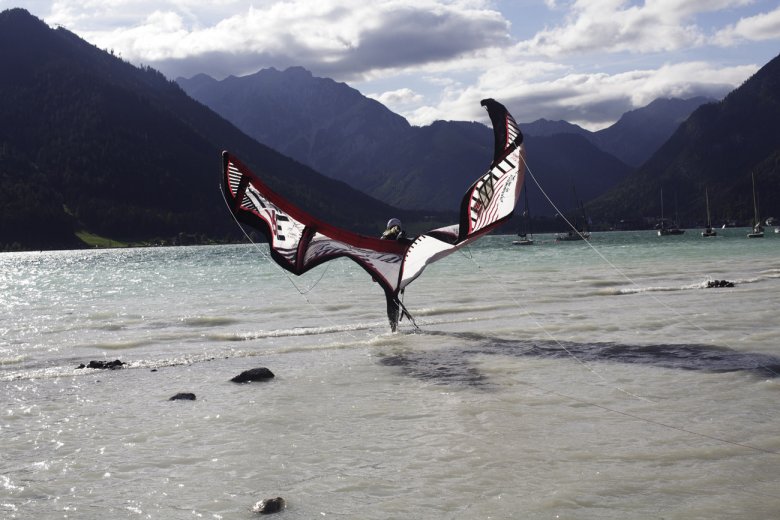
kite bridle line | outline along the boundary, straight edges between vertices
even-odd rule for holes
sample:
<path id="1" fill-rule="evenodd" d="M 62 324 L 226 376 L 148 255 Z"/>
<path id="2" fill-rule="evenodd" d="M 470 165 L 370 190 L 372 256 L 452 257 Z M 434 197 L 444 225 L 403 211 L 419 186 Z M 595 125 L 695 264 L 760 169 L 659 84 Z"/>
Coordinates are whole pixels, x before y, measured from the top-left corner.
<path id="1" fill-rule="evenodd" d="M 560 215 L 568 225 L 584 239 L 584 236 L 576 229 L 555 204 L 542 187 L 532 172 L 524 157 L 520 156 L 529 175 L 542 194 L 558 215 Z M 702 332 L 713 342 L 713 339 L 709 332 L 701 326 L 694 322 L 689 320 L 687 316 L 671 306 L 650 292 L 648 295 L 656 302 L 696 329 Z M 606 263 L 617 273 L 628 282 L 636 288 L 641 288 L 638 283 L 626 274 L 612 262 L 608 259 L 588 240 L 583 241 Z M 776 377 L 780 376 L 777 372 L 770 367 L 756 361 L 757 368 L 762 368 L 773 374 Z"/>
<path id="2" fill-rule="evenodd" d="M 685 428 L 606 406 L 553 390 L 547 389 L 531 383 L 523 383 L 529 386 L 541 391 L 573 400 L 577 402 L 653 425 L 734 446 L 743 448 L 757 452 L 775 455 L 780 455 L 780 452 L 727 439 Z M 606 380 L 600 373 L 592 368 L 590 364 L 580 359 L 548 331 L 507 289 L 504 284 L 500 283 L 489 271 L 484 271 L 493 281 L 538 327 L 570 356 L 593 374 L 597 376 L 609 386 L 621 392 L 641 400 L 649 402 L 653 401 L 623 389 Z M 626 275 L 616 266 L 602 255 L 589 241 L 589 246 L 606 262 L 632 284 L 638 286 L 636 282 Z M 545 197 L 556 211 L 563 216 L 555 205 L 542 188 L 528 166 L 527 162 L 523 159 L 527 171 Z M 758 368 L 763 368 L 775 374 L 774 370 L 760 363 L 756 363 Z M 659 300 L 664 307 L 676 313 L 676 310 Z M 481 267 L 475 259 L 469 257 L 480 269 Z"/>
<path id="3" fill-rule="evenodd" d="M 405 315 L 408 319 L 414 326 L 416 331 L 421 331 L 420 327 L 419 327 L 411 314 L 404 305 L 402 300 L 403 298 L 404 291 L 401 291 L 400 298 L 396 298 L 396 302 L 399 306 L 401 311 L 401 315 L 399 318 L 399 323 L 401 318 Z"/>
<path id="4" fill-rule="evenodd" d="M 304 297 L 316 287 L 323 278 L 329 267 L 329 264 L 321 275 L 312 286 L 305 290 L 305 291 L 299 288 L 292 279 L 287 271 L 277 264 L 273 260 L 246 232 L 244 228 L 238 220 L 233 212 L 230 208 L 229 202 L 225 196 L 221 186 L 219 188 L 223 198 L 234 221 L 249 243 L 251 243 L 261 254 L 264 257 L 272 263 L 278 266 L 285 274 L 290 282 L 299 293 Z M 311 303 L 307 298 L 307 303 Z"/>
<path id="5" fill-rule="evenodd" d="M 780 452 L 727 439 L 689 429 L 642 416 L 637 414 L 613 408 L 578 397 L 566 394 L 539 386 L 532 383 L 525 382 L 522 384 L 536 389 L 544 393 L 555 395 L 606 411 L 627 417 L 663 428 L 711 440 L 729 445 L 743 448 L 757 452 L 775 455 L 780 455 Z M 510 293 L 506 287 L 488 271 L 483 270 L 488 276 L 547 336 L 573 359 L 604 382 L 607 386 L 636 399 L 652 403 L 655 402 L 645 397 L 640 396 L 611 383 L 588 363 L 582 360 L 556 338 L 531 314 L 529 310 Z M 469 259 L 481 270 L 480 264 L 470 255 Z M 526 162 L 526 169 L 538 185 Z M 620 270 L 612 264 L 605 257 L 605 260 L 617 270 Z M 599 256 L 604 257 L 599 252 Z"/>
<path id="6" fill-rule="evenodd" d="M 218 187 L 229 213 L 240 230 L 250 244 L 271 264 L 284 273 L 289 282 L 304 299 L 306 303 L 310 305 L 325 319 L 335 328 L 338 328 L 338 324 L 322 311 L 319 306 L 310 300 L 307 295 L 316 287 L 323 278 L 329 267 L 329 265 L 324 268 L 323 272 L 314 284 L 305 291 L 299 288 L 290 275 L 290 273 L 274 261 L 267 252 L 262 249 L 259 244 L 255 242 L 240 223 L 231 209 L 226 196 L 220 184 Z M 345 333 L 356 341 L 361 340 L 348 329 L 343 329 Z"/>
<path id="7" fill-rule="evenodd" d="M 624 389 L 610 382 L 589 363 L 581 359 L 561 342 L 540 322 L 531 313 L 528 309 L 509 292 L 505 285 L 495 278 L 489 270 L 483 270 L 487 275 L 509 298 L 516 306 L 522 310 L 547 337 L 570 356 L 574 360 L 594 375 L 598 377 L 606 385 L 633 398 L 649 402 L 654 401 Z M 471 255 L 468 258 L 476 265 L 478 269 L 482 270 L 480 265 Z"/>
<path id="8" fill-rule="evenodd" d="M 305 291 L 300 288 L 291 277 L 289 272 L 273 260 L 268 253 L 261 248 L 259 244 L 254 241 L 241 224 L 232 210 L 223 189 L 220 184 L 218 188 L 229 212 L 235 223 L 249 243 L 271 264 L 284 273 L 290 283 L 309 305 L 316 309 L 318 313 L 330 323 L 335 329 L 339 325 L 322 311 L 319 306 L 310 300 L 307 295 L 317 286 L 329 269 L 330 264 L 328 263 L 319 278 Z M 414 319 L 404 305 L 400 298 L 395 298 L 401 310 L 401 319 L 405 315 L 414 326 L 416 330 L 421 330 Z M 342 330 L 351 337 L 358 342 L 361 339 L 348 330 Z M 404 294 L 402 290 L 401 296 Z"/>

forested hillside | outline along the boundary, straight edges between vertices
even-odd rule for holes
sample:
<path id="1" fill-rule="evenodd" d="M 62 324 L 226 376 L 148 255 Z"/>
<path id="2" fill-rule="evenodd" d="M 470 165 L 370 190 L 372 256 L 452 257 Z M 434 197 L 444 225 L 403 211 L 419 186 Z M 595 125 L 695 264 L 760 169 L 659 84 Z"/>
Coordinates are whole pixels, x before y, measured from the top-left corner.
<path id="1" fill-rule="evenodd" d="M 719 103 L 706 104 L 695 110 L 667 142 L 638 171 L 627 178 L 616 188 L 590 205 L 591 215 L 610 221 L 628 217 L 659 216 L 661 211 L 661 188 L 670 201 L 677 197 L 680 218 L 694 222 L 702 220 L 705 214 L 705 188 L 708 192 L 714 221 L 736 220 L 746 223 L 753 217 L 752 176 L 755 175 L 761 214 L 764 218 L 771 216 L 780 217 L 780 57 L 776 57 Z"/>
<path id="2" fill-rule="evenodd" d="M 187 96 L 178 86 L 153 69 L 135 67 L 91 45 L 62 28 L 53 29 L 20 8 L 0 12 L 0 69 L 15 72 L 0 77 L 0 248 L 74 247 L 81 244 L 73 232 L 84 231 L 122 241 L 170 240 L 183 234 L 202 240 L 239 236 L 237 229 L 225 207 L 218 187 L 222 149 L 229 149 L 257 171 L 273 187 L 320 217 L 352 229 L 374 233 L 395 210 L 340 183 L 325 177 L 253 140 L 214 112 Z"/>

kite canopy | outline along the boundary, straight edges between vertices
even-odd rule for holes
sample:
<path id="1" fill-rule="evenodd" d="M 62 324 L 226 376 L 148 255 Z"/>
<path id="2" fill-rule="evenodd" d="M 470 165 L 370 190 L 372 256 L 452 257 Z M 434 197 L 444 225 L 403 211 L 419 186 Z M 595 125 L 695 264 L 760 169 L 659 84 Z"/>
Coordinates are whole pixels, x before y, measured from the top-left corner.
<path id="1" fill-rule="evenodd" d="M 295 275 L 300 275 L 326 261 L 341 257 L 350 258 L 367 271 L 385 292 L 391 329 L 395 330 L 399 319 L 400 295 L 404 288 L 419 276 L 427 265 L 454 252 L 486 234 L 511 217 L 523 184 L 525 168 L 525 152 L 522 135 L 515 121 L 503 105 L 491 99 L 480 102 L 488 111 L 493 126 L 495 143 L 493 160 L 487 171 L 474 182 L 465 194 L 461 202 L 459 223 L 432 230 L 408 241 L 384 240 L 359 234 L 339 228 L 314 217 L 274 192 L 239 160 L 227 151 L 223 152 L 223 190 L 229 206 L 237 220 L 263 233 L 269 242 L 271 255 L 275 262 Z"/>

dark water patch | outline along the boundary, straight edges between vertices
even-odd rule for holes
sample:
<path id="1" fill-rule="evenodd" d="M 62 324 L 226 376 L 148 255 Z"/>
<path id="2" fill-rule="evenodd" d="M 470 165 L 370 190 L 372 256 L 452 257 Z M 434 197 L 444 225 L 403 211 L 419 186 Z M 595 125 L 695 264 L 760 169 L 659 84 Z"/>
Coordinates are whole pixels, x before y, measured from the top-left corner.
<path id="1" fill-rule="evenodd" d="M 199 316 L 197 317 L 191 317 L 183 318 L 182 322 L 185 326 L 198 328 L 205 327 L 217 327 L 231 325 L 239 323 L 239 320 L 233 318 L 218 316 Z"/>
<path id="2" fill-rule="evenodd" d="M 484 386 L 489 385 L 488 378 L 475 367 L 470 364 L 468 357 L 468 352 L 455 349 L 445 349 L 444 351 L 428 352 L 410 352 L 392 355 L 381 358 L 380 363 L 385 366 L 397 367 L 404 373 L 414 378 L 433 382 L 437 384 L 474 386 Z"/>
<path id="3" fill-rule="evenodd" d="M 762 378 L 774 378 L 780 376 L 780 357 L 765 354 L 740 352 L 724 347 L 696 344 L 677 344 L 635 345 L 612 343 L 582 343 L 533 340 L 529 341 L 495 338 L 475 333 L 445 333 L 433 331 L 425 331 L 420 334 L 449 336 L 467 345 L 426 351 L 411 351 L 389 355 L 379 359 L 382 365 L 399 368 L 409 376 L 439 384 L 485 387 L 490 385 L 489 379 L 475 367 L 472 361 L 477 355 L 499 355 L 520 358 L 527 357 L 576 360 L 588 363 L 614 363 L 647 365 L 668 369 L 714 373 L 743 372 Z"/>

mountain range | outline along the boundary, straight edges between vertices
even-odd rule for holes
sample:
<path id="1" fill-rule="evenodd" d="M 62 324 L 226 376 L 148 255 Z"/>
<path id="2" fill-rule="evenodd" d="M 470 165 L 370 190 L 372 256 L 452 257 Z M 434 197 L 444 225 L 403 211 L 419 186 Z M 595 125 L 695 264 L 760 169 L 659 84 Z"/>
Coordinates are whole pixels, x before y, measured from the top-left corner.
<path id="1" fill-rule="evenodd" d="M 657 99 L 645 106 L 625 113 L 612 126 L 593 132 L 589 131 L 567 121 L 550 121 L 543 119 L 520 125 L 524 132 L 536 136 L 547 136 L 572 133 L 581 135 L 600 149 L 611 154 L 625 163 L 635 168 L 640 166 L 654 154 L 658 149 L 688 117 L 695 109 L 704 104 L 715 102 L 712 98 L 695 97 L 687 99 Z"/>
<path id="2" fill-rule="evenodd" d="M 451 221 L 465 188 L 488 166 L 492 151 L 491 130 L 481 123 L 441 121 L 420 128 L 346 85 L 294 68 L 283 71 L 267 69 L 246 77 L 218 81 L 203 75 L 172 82 L 150 67 L 136 67 L 88 43 L 63 28 L 51 28 L 21 8 L 0 12 L 0 68 L 14 73 L 0 75 L 0 249 L 83 247 L 85 233 L 127 242 L 193 237 L 195 241 L 237 239 L 241 234 L 224 205 L 218 185 L 221 150 L 230 149 L 277 191 L 318 217 L 359 232 L 375 234 L 392 215 L 411 223 L 413 232 Z M 527 137 L 532 215 L 550 215 L 554 212 L 537 189 L 536 181 L 562 211 L 577 205 L 573 187 L 592 218 L 610 225 L 629 218 L 644 226 L 660 214 L 660 189 L 667 193 L 667 208 L 676 197 L 682 217 L 692 221 L 704 218 L 704 189 L 708 190 L 714 219 L 748 219 L 752 215 L 751 176 L 755 174 L 762 216 L 780 215 L 780 58 L 775 58 L 723 100 L 660 100 L 628 113 L 610 128 L 593 133 L 569 123 L 541 120 L 521 125 Z M 522 106 L 508 108 L 522 121 Z"/>
<path id="3" fill-rule="evenodd" d="M 630 218 L 638 219 L 661 215 L 661 189 L 667 198 L 666 207 L 670 207 L 673 200 L 677 198 L 680 218 L 684 221 L 699 222 L 705 220 L 705 193 L 709 193 L 709 204 L 715 221 L 735 221 L 749 225 L 754 212 L 752 183 L 755 178 L 760 219 L 780 216 L 780 55 L 765 65 L 739 87 L 727 95 L 722 101 L 701 106 L 689 116 L 651 158 L 614 188 L 589 204 L 589 213 L 609 221 Z"/>
<path id="4" fill-rule="evenodd" d="M 63 28 L 53 29 L 21 8 L 0 12 L 0 69 L 14 72 L 0 75 L 0 249 L 60 248 L 84 246 L 75 234 L 80 230 L 121 241 L 138 241 L 160 238 L 169 240 L 183 233 L 214 238 L 236 238 L 239 232 L 226 209 L 219 188 L 222 149 L 229 149 L 256 171 L 275 189 L 315 215 L 351 229 L 375 233 L 396 210 L 340 182 L 332 180 L 252 139 L 216 113 L 186 95 L 179 86 L 151 68 L 139 68 L 89 44 Z"/>
<path id="5" fill-rule="evenodd" d="M 438 121 L 423 127 L 412 126 L 405 119 L 345 84 L 314 76 L 300 66 L 281 71 L 271 68 L 243 77 L 231 76 L 220 81 L 203 74 L 176 80 L 186 92 L 225 117 L 254 138 L 330 177 L 340 180 L 389 204 L 404 208 L 445 211 L 457 208 L 461 197 L 478 172 L 486 168 L 492 148 L 492 131 L 483 124 L 452 121 Z M 660 99 L 643 108 L 627 113 L 611 127 L 594 133 L 569 123 L 542 120 L 520 125 L 525 135 L 531 170 L 544 172 L 542 186 L 550 199 L 563 209 L 576 205 L 572 192 L 576 185 L 577 198 L 588 200 L 603 194 L 633 171 L 634 167 L 650 156 L 689 114 L 709 99 L 695 98 L 690 100 Z M 536 215 L 553 215 L 557 212 L 535 186 L 530 186 L 530 203 Z M 519 120 L 523 107 L 509 107 Z"/>

